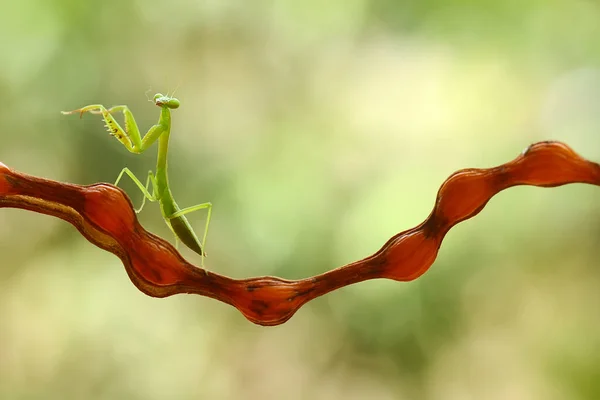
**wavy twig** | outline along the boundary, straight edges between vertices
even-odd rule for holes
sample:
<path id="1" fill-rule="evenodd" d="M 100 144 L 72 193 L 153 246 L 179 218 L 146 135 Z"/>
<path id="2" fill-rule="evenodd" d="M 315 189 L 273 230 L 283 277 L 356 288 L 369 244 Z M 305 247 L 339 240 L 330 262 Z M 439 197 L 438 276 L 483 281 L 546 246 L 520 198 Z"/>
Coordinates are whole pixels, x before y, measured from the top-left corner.
<path id="1" fill-rule="evenodd" d="M 516 159 L 492 169 L 466 169 L 455 172 L 440 186 L 433 211 L 422 224 L 391 237 L 378 252 L 364 259 L 310 278 L 293 281 L 268 276 L 237 280 L 216 274 L 188 263 L 169 243 L 145 230 L 138 222 L 130 200 L 120 188 L 104 183 L 85 186 L 62 183 L 35 177 L 17 172 L 0 163 L 0 207 L 11 207 L 25 209 L 58 217 L 72 224 L 92 243 L 116 255 L 121 259 L 130 278 L 138 289 L 150 296 L 164 297 L 179 293 L 193 293 L 214 298 L 236 307 L 248 320 L 261 325 L 276 325 L 285 323 L 304 303 L 342 287 L 369 279 L 386 278 L 401 281 L 410 281 L 422 275 L 434 262 L 444 236 L 456 224 L 478 214 L 494 195 L 507 188 L 519 185 L 551 187 L 572 183 L 586 183 L 600 186 L 600 165 L 584 159 L 566 145 L 558 142 L 541 142 L 530 146 Z"/>

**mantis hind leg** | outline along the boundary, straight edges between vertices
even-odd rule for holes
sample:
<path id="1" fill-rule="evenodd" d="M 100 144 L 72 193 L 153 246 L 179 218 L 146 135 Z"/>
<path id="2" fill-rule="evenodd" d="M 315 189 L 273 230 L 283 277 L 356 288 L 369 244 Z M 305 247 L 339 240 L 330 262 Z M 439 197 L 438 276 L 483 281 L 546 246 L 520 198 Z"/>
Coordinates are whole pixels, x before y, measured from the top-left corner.
<path id="1" fill-rule="evenodd" d="M 147 199 L 152 202 L 157 201 L 156 192 L 157 194 L 156 185 L 156 179 L 151 171 L 148 172 L 148 177 L 144 186 L 139 179 L 126 167 L 121 171 L 118 177 L 114 184 L 116 187 L 123 176 L 125 174 L 130 177 L 143 194 L 143 200 L 140 208 L 135 210 L 136 214 L 137 213 L 141 212 L 144 206 Z M 153 192 L 151 195 L 148 189 L 148 188 L 152 182 Z"/>
<path id="2" fill-rule="evenodd" d="M 171 220 L 178 218 L 195 211 L 205 209 L 207 210 L 207 215 L 205 225 L 204 233 L 201 242 L 197 244 L 201 250 L 202 260 L 202 266 L 204 263 L 204 257 L 206 256 L 206 252 L 204 250 L 210 222 L 212 211 L 212 203 L 208 202 L 188 207 L 180 210 L 167 217 L 170 221 Z M 196 242 L 198 241 L 197 237 L 194 233 L 192 236 Z M 180 235 L 176 232 L 174 232 L 176 236 Z"/>

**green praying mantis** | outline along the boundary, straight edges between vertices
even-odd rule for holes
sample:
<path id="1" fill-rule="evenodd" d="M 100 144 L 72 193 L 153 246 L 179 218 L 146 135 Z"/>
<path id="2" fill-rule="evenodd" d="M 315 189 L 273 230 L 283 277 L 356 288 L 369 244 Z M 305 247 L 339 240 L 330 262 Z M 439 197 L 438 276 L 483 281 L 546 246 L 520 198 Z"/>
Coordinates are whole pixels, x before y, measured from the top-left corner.
<path id="1" fill-rule="evenodd" d="M 176 98 L 158 93 L 152 98 L 155 105 L 161 108 L 161 114 L 157 124 L 151 127 L 142 138 L 140 132 L 133 115 L 128 107 L 124 105 L 119 105 L 108 109 L 99 104 L 90 105 L 71 111 L 61 111 L 64 115 L 79 113 L 81 118 L 85 112 L 102 115 L 109 133 L 125 146 L 128 151 L 140 155 L 158 140 L 158 155 L 155 175 L 150 170 L 145 185 L 126 167 L 121 171 L 115 183 L 116 186 L 125 174 L 130 177 L 144 195 L 142 205 L 134 212 L 139 213 L 144 207 L 146 200 L 159 203 L 162 215 L 164 220 L 175 236 L 177 246 L 179 240 L 192 250 L 202 256 L 202 264 L 204 264 L 205 250 L 205 243 L 211 216 L 212 204 L 208 202 L 181 209 L 175 201 L 170 188 L 167 173 L 167 157 L 171 124 L 171 110 L 179 108 L 181 102 Z M 203 209 L 207 209 L 207 215 L 203 239 L 200 241 L 184 214 Z M 125 123 L 125 131 L 111 114 L 115 112 L 122 112 Z M 152 194 L 147 190 L 152 183 Z"/>

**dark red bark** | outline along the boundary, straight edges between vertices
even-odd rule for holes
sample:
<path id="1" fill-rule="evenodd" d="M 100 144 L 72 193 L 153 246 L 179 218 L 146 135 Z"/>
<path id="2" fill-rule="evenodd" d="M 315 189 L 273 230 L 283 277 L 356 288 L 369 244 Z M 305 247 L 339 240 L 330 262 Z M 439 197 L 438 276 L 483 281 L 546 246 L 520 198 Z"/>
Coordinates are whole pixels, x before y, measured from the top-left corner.
<path id="1" fill-rule="evenodd" d="M 35 177 L 17 172 L 0 163 L 0 207 L 15 207 L 55 216 L 73 224 L 90 242 L 118 256 L 122 261 L 131 280 L 142 292 L 155 297 L 164 297 L 179 293 L 193 293 L 214 298 L 234 306 L 250 321 L 263 325 L 277 325 L 285 322 L 306 302 L 344 286 L 369 279 L 386 278 L 401 281 L 410 281 L 422 275 L 433 264 L 445 234 L 456 224 L 477 214 L 494 195 L 507 188 L 519 185 L 550 187 L 573 183 L 600 185 L 600 165 L 582 158 L 566 145 L 558 142 L 541 142 L 530 146 L 516 159 L 492 169 L 465 169 L 452 174 L 439 189 L 434 209 L 427 219 L 417 227 L 395 235 L 376 253 L 364 259 L 310 278 L 293 281 L 268 276 L 241 280 L 236 280 L 210 272 L 189 263 L 166 241 L 146 231 L 138 222 L 130 200 L 122 190 L 110 184 L 98 184 L 87 186 L 67 184 Z"/>

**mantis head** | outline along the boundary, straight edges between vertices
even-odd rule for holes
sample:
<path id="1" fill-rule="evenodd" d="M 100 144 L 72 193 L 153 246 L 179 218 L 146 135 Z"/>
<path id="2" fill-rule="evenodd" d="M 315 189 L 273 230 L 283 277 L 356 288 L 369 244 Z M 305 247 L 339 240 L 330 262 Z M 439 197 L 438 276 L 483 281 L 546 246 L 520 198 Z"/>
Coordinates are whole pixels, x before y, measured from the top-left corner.
<path id="1" fill-rule="evenodd" d="M 156 93 L 154 97 L 154 101 L 157 106 L 162 107 L 167 107 L 171 109 L 177 109 L 180 105 L 180 101 L 177 99 L 173 97 L 166 96 L 160 93 Z"/>

